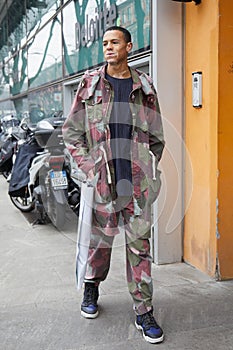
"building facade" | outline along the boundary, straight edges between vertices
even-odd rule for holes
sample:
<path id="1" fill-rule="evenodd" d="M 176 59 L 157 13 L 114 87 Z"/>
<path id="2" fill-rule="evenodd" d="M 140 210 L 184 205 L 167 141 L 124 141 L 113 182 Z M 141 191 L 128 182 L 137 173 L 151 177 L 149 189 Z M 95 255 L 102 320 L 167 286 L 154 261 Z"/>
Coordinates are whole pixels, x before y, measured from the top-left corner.
<path id="1" fill-rule="evenodd" d="M 42 109 L 47 116 L 51 111 L 63 109 L 63 83 L 73 77 L 80 76 L 86 69 L 90 69 L 99 65 L 103 62 L 102 45 L 101 41 L 105 28 L 110 25 L 121 24 L 127 26 L 132 33 L 135 44 L 133 55 L 151 50 L 150 43 L 151 29 L 151 1 L 104 1 L 36 0 L 8 0 L 2 2 L 0 19 L 1 23 L 0 56 L 1 67 L 0 78 L 0 114 L 7 113 L 14 113 L 20 117 L 26 110 L 30 113 L 32 107 Z"/>
<path id="2" fill-rule="evenodd" d="M 201 4 L 196 7 L 194 3 L 186 5 L 185 20 L 185 141 L 192 162 L 193 176 L 193 187 L 191 199 L 184 219 L 184 259 L 198 268 L 219 280 L 233 278 L 233 238 L 232 234 L 233 212 L 231 206 L 233 195 L 232 179 L 233 175 L 233 140 L 232 136 L 233 122 L 232 118 L 233 108 L 232 92 L 233 88 L 233 19 L 233 2 L 228 0 L 202 0 Z M 193 107 L 192 98 L 193 93 L 192 78 L 192 72 L 202 72 L 202 108 Z M 186 188 L 190 186 L 187 181 Z"/>
<path id="3" fill-rule="evenodd" d="M 229 205 L 232 194 L 232 186 L 229 179 L 232 174 L 232 147 L 230 133 L 232 126 L 229 111 L 233 109 L 229 99 L 232 86 L 232 33 L 230 29 L 233 25 L 230 15 L 233 5 L 227 0 L 202 0 L 198 6 L 194 1 L 186 4 L 175 0 L 79 0 L 0 0 L 0 116 L 14 114 L 21 118 L 27 112 L 34 122 L 62 110 L 64 115 L 68 115 L 80 78 L 85 70 L 97 67 L 103 63 L 102 38 L 105 27 L 112 25 L 123 25 L 132 33 L 133 50 L 129 58 L 130 65 L 144 71 L 152 76 L 158 93 L 164 124 L 166 147 L 160 166 L 163 173 L 163 186 L 159 198 L 153 206 L 152 244 L 154 262 L 158 264 L 179 262 L 183 260 L 214 277 L 220 279 L 233 278 L 231 249 L 233 245 L 231 235 L 232 212 Z M 226 96 L 222 92 L 226 82 L 227 89 Z"/>

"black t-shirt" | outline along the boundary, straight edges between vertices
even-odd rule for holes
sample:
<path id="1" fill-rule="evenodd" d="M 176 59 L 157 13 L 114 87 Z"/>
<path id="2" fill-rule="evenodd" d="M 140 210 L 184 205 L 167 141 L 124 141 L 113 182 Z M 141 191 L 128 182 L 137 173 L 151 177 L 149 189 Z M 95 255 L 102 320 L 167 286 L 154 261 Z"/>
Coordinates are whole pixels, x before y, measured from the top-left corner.
<path id="1" fill-rule="evenodd" d="M 132 193 L 132 182 L 131 159 L 131 145 L 132 123 L 132 117 L 129 105 L 129 96 L 133 87 L 133 82 L 131 77 L 126 79 L 120 79 L 112 77 L 106 74 L 106 78 L 110 83 L 114 91 L 114 102 L 109 124 L 111 136 L 111 148 L 113 159 L 115 174 L 117 196 L 130 196 Z"/>

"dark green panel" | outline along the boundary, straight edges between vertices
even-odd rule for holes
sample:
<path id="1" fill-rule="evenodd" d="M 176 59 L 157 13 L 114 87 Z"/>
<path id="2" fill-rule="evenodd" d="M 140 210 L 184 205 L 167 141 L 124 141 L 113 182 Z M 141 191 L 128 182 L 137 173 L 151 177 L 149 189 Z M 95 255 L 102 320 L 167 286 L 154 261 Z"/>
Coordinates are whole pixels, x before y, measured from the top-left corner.
<path id="1" fill-rule="evenodd" d="M 27 83 L 27 52 L 25 47 L 24 49 L 19 51 L 8 61 L 9 73 L 9 77 L 10 91 L 11 95 L 15 95 L 21 92 L 26 91 L 28 86 Z"/>
<path id="2" fill-rule="evenodd" d="M 0 63 L 0 96 L 0 100 L 7 98 L 10 96 L 10 88 L 9 73 L 8 66 L 2 65 Z"/>

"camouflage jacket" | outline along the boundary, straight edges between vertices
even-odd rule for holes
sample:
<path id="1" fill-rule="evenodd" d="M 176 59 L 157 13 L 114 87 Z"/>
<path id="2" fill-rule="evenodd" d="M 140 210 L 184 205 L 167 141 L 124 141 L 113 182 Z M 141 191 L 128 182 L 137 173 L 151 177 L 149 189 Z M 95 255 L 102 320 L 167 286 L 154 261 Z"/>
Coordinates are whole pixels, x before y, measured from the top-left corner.
<path id="1" fill-rule="evenodd" d="M 108 203 L 114 200 L 115 193 L 114 186 L 114 169 L 111 157 L 109 121 L 114 97 L 114 93 L 109 83 L 105 78 L 105 73 L 106 65 L 97 70 L 92 72 L 87 71 L 81 80 L 70 112 L 63 126 L 63 135 L 66 146 L 72 156 L 80 169 L 88 176 L 88 172 L 92 170 L 96 176 L 96 180 L 95 199 L 97 203 Z M 130 69 L 133 82 L 133 89 L 130 95 L 129 102 L 132 115 L 131 162 L 132 170 L 133 198 L 135 205 L 135 214 L 138 215 L 138 213 L 145 205 L 145 203 L 150 204 L 156 199 L 160 188 L 160 172 L 157 168 L 157 166 L 162 154 L 164 146 L 163 129 L 157 95 L 150 78 L 144 73 L 134 69 Z"/>

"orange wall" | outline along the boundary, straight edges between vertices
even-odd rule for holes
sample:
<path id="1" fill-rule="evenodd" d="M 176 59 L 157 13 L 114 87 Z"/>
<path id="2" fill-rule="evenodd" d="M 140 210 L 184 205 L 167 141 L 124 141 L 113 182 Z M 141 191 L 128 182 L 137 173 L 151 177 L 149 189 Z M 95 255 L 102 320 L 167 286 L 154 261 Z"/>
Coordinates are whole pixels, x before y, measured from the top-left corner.
<path id="1" fill-rule="evenodd" d="M 189 151 L 193 170 L 193 188 L 191 200 L 185 217 L 184 226 L 184 260 L 194 266 L 212 276 L 215 274 L 216 258 L 216 209 L 217 187 L 217 135 L 218 113 L 218 0 L 202 0 L 202 4 L 197 6 L 193 3 L 186 4 L 185 53 L 185 60 L 186 64 L 185 71 L 185 139 L 188 151 Z M 199 109 L 192 107 L 192 72 L 201 71 L 203 74 L 203 107 Z M 187 188 L 185 192 L 189 192 Z"/>
<path id="2" fill-rule="evenodd" d="M 220 18 L 220 22 L 219 69 L 219 122 L 218 139 L 219 137 L 218 150 L 219 181 L 218 188 L 219 210 L 218 218 L 219 222 L 218 226 L 220 238 L 217 242 L 218 246 L 219 267 L 220 279 L 233 278 L 233 192 L 233 1 L 225 0 L 220 0 Z"/>

